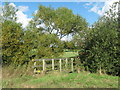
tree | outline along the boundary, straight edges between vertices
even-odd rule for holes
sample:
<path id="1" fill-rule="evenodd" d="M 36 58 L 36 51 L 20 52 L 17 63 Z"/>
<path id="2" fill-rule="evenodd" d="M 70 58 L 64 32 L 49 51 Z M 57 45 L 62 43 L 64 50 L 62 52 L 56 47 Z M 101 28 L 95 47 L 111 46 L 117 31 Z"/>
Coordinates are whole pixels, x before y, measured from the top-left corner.
<path id="1" fill-rule="evenodd" d="M 57 35 L 60 39 L 67 35 L 71 34 L 75 34 L 77 32 L 81 30 L 83 30 L 87 27 L 87 23 L 86 23 L 85 19 L 84 19 L 79 15 L 74 15 L 72 11 L 73 10 L 70 10 L 64 7 L 56 9 L 56 10 L 50 7 L 40 6 L 39 5 L 39 9 L 37 13 L 37 14 L 34 15 L 35 21 L 35 22 L 39 23 L 36 25 L 38 25 L 42 24 L 40 23 L 45 24 L 44 30 L 43 31 L 48 33 L 51 34 L 53 33 Z"/>
<path id="2" fill-rule="evenodd" d="M 14 63 L 18 64 L 16 63 L 21 62 L 20 59 L 21 61 L 20 57 L 22 56 L 21 53 L 20 48 L 22 41 L 22 39 L 21 38 L 23 33 L 22 30 L 21 24 L 16 23 L 16 16 L 15 12 L 16 14 L 16 9 L 10 5 L 8 4 L 10 3 L 5 3 L 3 10 L 3 14 L 1 24 L 2 22 L 2 38 L 1 36 L 2 40 L 2 55 L 3 63 L 6 64 L 4 63 L 11 64 L 9 63 Z"/>
<path id="3" fill-rule="evenodd" d="M 84 62 L 84 67 L 85 65 L 86 69 L 90 70 L 91 72 L 95 72 L 99 71 L 101 73 L 103 72 L 109 74 L 115 75 L 119 75 L 119 66 L 118 62 L 120 58 L 120 56 L 117 54 L 120 53 L 119 41 L 120 37 L 119 39 L 119 32 L 120 34 L 118 27 L 118 16 L 117 18 L 118 13 L 113 11 L 115 10 L 118 3 L 115 3 L 107 13 L 106 11 L 106 15 L 100 18 L 94 25 L 94 26 L 89 34 L 89 36 L 92 36 L 88 38 L 90 40 L 85 42 L 86 45 L 84 49 L 84 52 L 87 53 L 87 54 L 82 56 L 81 54 L 81 57 L 83 61 L 81 62 Z M 84 56 L 84 58 L 82 57 Z"/>
<path id="4" fill-rule="evenodd" d="M 63 47 L 61 42 L 60 40 L 56 35 L 52 34 L 43 34 L 38 31 L 33 31 L 27 30 L 27 32 L 26 30 L 23 38 L 24 44 L 23 48 L 26 52 L 26 55 L 28 59 L 31 59 L 38 58 L 36 59 L 41 58 L 49 58 L 57 56 L 62 52 L 62 47 Z"/>
<path id="5" fill-rule="evenodd" d="M 24 35 L 23 38 L 25 50 L 27 53 L 26 52 L 27 59 L 42 58 L 49 58 L 58 56 L 62 51 L 63 53 L 63 46 L 61 40 L 54 34 L 45 33 L 43 32 L 44 28 L 40 27 L 38 29 L 36 26 L 37 21 L 36 23 L 35 20 L 31 20 L 29 24 L 29 26 L 28 26 L 26 31 L 24 31 Z"/>
<path id="6" fill-rule="evenodd" d="M 7 20 L 16 21 L 17 20 L 16 13 L 18 10 L 19 9 L 17 9 L 11 5 L 8 5 L 10 4 L 6 2 L 3 8 L 2 9 L 2 19 L 3 21 Z"/>
<path id="7" fill-rule="evenodd" d="M 72 40 L 70 41 L 65 41 L 63 42 L 64 48 L 65 49 L 75 49 L 75 45 L 73 41 Z"/>
<path id="8" fill-rule="evenodd" d="M 81 49 L 85 47 L 85 42 L 88 41 L 89 34 L 90 30 L 91 29 L 87 28 L 84 30 L 80 31 L 76 34 L 74 35 L 72 40 L 75 45 L 76 49 Z"/>
<path id="9" fill-rule="evenodd" d="M 15 22 L 11 21 L 4 21 L 4 23 L 2 25 L 2 55 L 3 63 L 10 63 L 14 62 L 15 63 L 20 60 L 20 55 L 21 57 L 19 49 L 21 44 L 21 40 L 22 30 L 21 26 Z"/>

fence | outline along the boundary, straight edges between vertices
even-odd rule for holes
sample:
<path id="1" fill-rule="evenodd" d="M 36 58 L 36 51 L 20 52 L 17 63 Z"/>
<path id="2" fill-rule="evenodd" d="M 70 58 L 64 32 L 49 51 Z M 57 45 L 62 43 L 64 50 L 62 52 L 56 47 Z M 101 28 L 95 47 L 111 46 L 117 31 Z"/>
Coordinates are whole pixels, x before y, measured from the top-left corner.
<path id="1" fill-rule="evenodd" d="M 42 70 L 42 72 L 46 72 L 47 70 L 48 67 L 50 69 L 51 67 L 51 70 L 59 70 L 60 72 L 63 71 L 69 71 L 69 69 L 72 73 L 74 70 L 74 68 L 76 64 L 76 59 L 80 58 L 77 56 L 76 57 L 64 58 L 50 59 L 36 59 L 34 60 L 34 64 L 33 69 L 34 67 L 34 73 L 40 73 Z M 55 68 L 56 67 L 58 68 Z"/>

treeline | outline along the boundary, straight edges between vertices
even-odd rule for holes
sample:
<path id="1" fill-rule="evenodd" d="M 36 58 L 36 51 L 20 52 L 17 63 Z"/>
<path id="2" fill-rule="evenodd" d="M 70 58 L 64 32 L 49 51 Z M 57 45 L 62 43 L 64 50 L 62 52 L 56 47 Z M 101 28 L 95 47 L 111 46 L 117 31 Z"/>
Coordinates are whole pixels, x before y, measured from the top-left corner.
<path id="1" fill-rule="evenodd" d="M 84 37 L 85 42 L 82 44 L 84 45 L 79 53 L 81 60 L 81 64 L 83 65 L 84 69 L 91 72 L 95 72 L 104 73 L 112 75 L 120 75 L 119 73 L 120 67 L 120 62 L 119 64 L 120 56 L 120 30 L 119 25 L 120 23 L 117 22 L 119 22 L 119 18 L 120 12 L 116 12 L 118 8 L 117 9 L 118 3 L 120 6 L 120 2 L 117 2 L 113 4 L 110 10 L 106 12 L 106 15 L 105 15 L 98 20 L 89 30 L 89 33 L 85 33 L 87 34 L 85 38 Z"/>
<path id="2" fill-rule="evenodd" d="M 72 10 L 70 10 L 64 7 L 56 9 L 54 9 L 51 7 L 47 7 L 40 5 L 37 13 L 33 14 L 33 17 L 26 28 L 23 28 L 21 23 L 17 23 L 16 11 L 17 13 L 18 9 L 15 7 L 14 7 L 8 3 L 5 3 L 4 8 L 3 6 L 2 11 L 3 11 L 1 17 L 0 22 L 2 25 L 2 55 L 3 65 L 9 65 L 14 63 L 15 66 L 20 65 L 22 65 L 33 59 L 37 58 L 53 58 L 58 57 L 62 52 L 63 54 L 64 45 L 63 41 L 61 41 L 62 38 L 70 34 L 74 35 L 76 33 L 79 31 L 84 29 L 87 28 L 87 23 L 84 18 L 83 18 L 79 15 L 77 15 L 73 14 Z M 43 25 L 45 26 L 40 26 Z"/>
<path id="3" fill-rule="evenodd" d="M 96 73 L 97 72 L 104 73 L 112 75 L 119 75 L 120 64 L 119 63 L 120 57 L 119 52 L 120 54 L 120 39 L 119 16 L 120 12 L 115 12 L 119 3 L 117 2 L 112 5 L 112 6 L 110 10 L 106 12 L 106 14 L 100 18 L 97 22 L 92 25 L 92 27 L 88 27 L 88 24 L 85 19 L 78 15 L 73 14 L 72 10 L 65 8 L 64 7 L 55 9 L 51 7 L 47 7 L 43 6 L 40 5 L 36 14 L 33 14 L 33 17 L 29 24 L 26 28 L 23 28 L 21 23 L 17 23 L 16 21 L 17 21 L 16 13 L 18 10 L 7 3 L 5 3 L 3 10 L 3 14 L 0 20 L 0 24 L 2 24 L 2 56 L 3 64 L 7 65 L 13 63 L 17 66 L 17 65 L 21 65 L 26 63 L 26 60 L 31 60 L 37 58 L 52 58 L 57 57 L 63 53 L 64 49 L 77 49 L 81 51 L 79 51 L 80 61 L 80 67 L 84 70 Z M 71 41 L 62 41 L 61 39 L 67 35 L 71 35 L 73 37 Z M 40 25 L 44 23 L 44 27 Z"/>

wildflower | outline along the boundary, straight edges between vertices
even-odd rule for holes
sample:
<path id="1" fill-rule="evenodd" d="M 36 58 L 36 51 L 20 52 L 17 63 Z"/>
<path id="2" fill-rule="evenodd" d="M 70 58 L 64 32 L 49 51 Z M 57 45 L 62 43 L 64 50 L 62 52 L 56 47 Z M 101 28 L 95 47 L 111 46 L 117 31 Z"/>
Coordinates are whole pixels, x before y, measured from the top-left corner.
<path id="1" fill-rule="evenodd" d="M 38 70 L 36 71 L 40 73 L 40 70 Z"/>

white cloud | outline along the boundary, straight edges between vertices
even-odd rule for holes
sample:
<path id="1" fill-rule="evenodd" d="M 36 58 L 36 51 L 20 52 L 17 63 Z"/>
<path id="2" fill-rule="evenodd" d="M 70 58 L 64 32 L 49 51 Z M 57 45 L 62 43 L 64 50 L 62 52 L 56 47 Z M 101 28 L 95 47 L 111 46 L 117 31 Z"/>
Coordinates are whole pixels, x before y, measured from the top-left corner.
<path id="1" fill-rule="evenodd" d="M 15 7 L 17 6 L 13 3 L 8 4 L 14 7 Z"/>
<path id="2" fill-rule="evenodd" d="M 94 7 L 89 10 L 96 13 L 97 13 L 98 7 L 95 5 Z"/>
<path id="3" fill-rule="evenodd" d="M 85 6 L 88 6 L 93 4 L 93 2 L 88 2 L 90 3 L 86 3 Z"/>
<path id="4" fill-rule="evenodd" d="M 103 7 L 100 6 L 100 4 L 97 4 L 92 7 L 89 11 L 96 13 L 101 16 L 103 16 L 107 10 L 108 11 L 110 9 L 110 5 L 111 7 L 113 3 L 118 1 L 120 0 L 106 0 L 104 3 Z M 116 10 L 117 10 L 117 9 L 116 8 Z"/>
<path id="5" fill-rule="evenodd" d="M 111 7 L 114 2 L 118 2 L 120 0 L 108 0 L 107 2 L 106 0 L 104 7 L 102 9 L 103 14 L 111 8 L 110 5 Z M 118 6 L 117 4 L 116 11 L 114 12 L 118 12 Z"/>
<path id="6" fill-rule="evenodd" d="M 103 15 L 103 11 L 99 9 L 101 8 L 96 5 L 89 10 L 91 12 L 93 12 L 99 14 L 101 17 Z"/>
<path id="7" fill-rule="evenodd" d="M 64 41 L 68 41 L 72 40 L 72 35 L 70 33 L 69 35 L 62 38 L 61 40 Z"/>
<path id="8" fill-rule="evenodd" d="M 25 28 L 28 24 L 31 19 L 32 18 L 28 18 L 26 14 L 25 15 L 22 11 L 18 11 L 17 13 L 16 11 L 17 17 L 17 22 L 22 23 L 23 28 Z"/>
<path id="9" fill-rule="evenodd" d="M 28 7 L 29 6 L 18 6 L 18 9 L 23 12 L 25 12 L 29 10 Z"/>
<path id="10" fill-rule="evenodd" d="M 41 24 L 36 26 L 38 29 L 40 27 L 45 28 L 46 27 L 44 23 Z"/>
<path id="11" fill-rule="evenodd" d="M 34 14 L 37 14 L 38 10 L 36 10 L 35 9 Z"/>
<path id="12" fill-rule="evenodd" d="M 28 16 L 27 15 L 22 12 L 24 12 L 28 11 L 29 7 L 27 6 L 18 6 L 18 7 L 13 3 L 8 4 L 11 5 L 14 7 L 19 9 L 16 13 L 17 18 L 17 22 L 20 23 L 22 23 L 23 28 L 24 28 L 28 25 L 29 21 L 33 18 L 28 18 Z"/>

